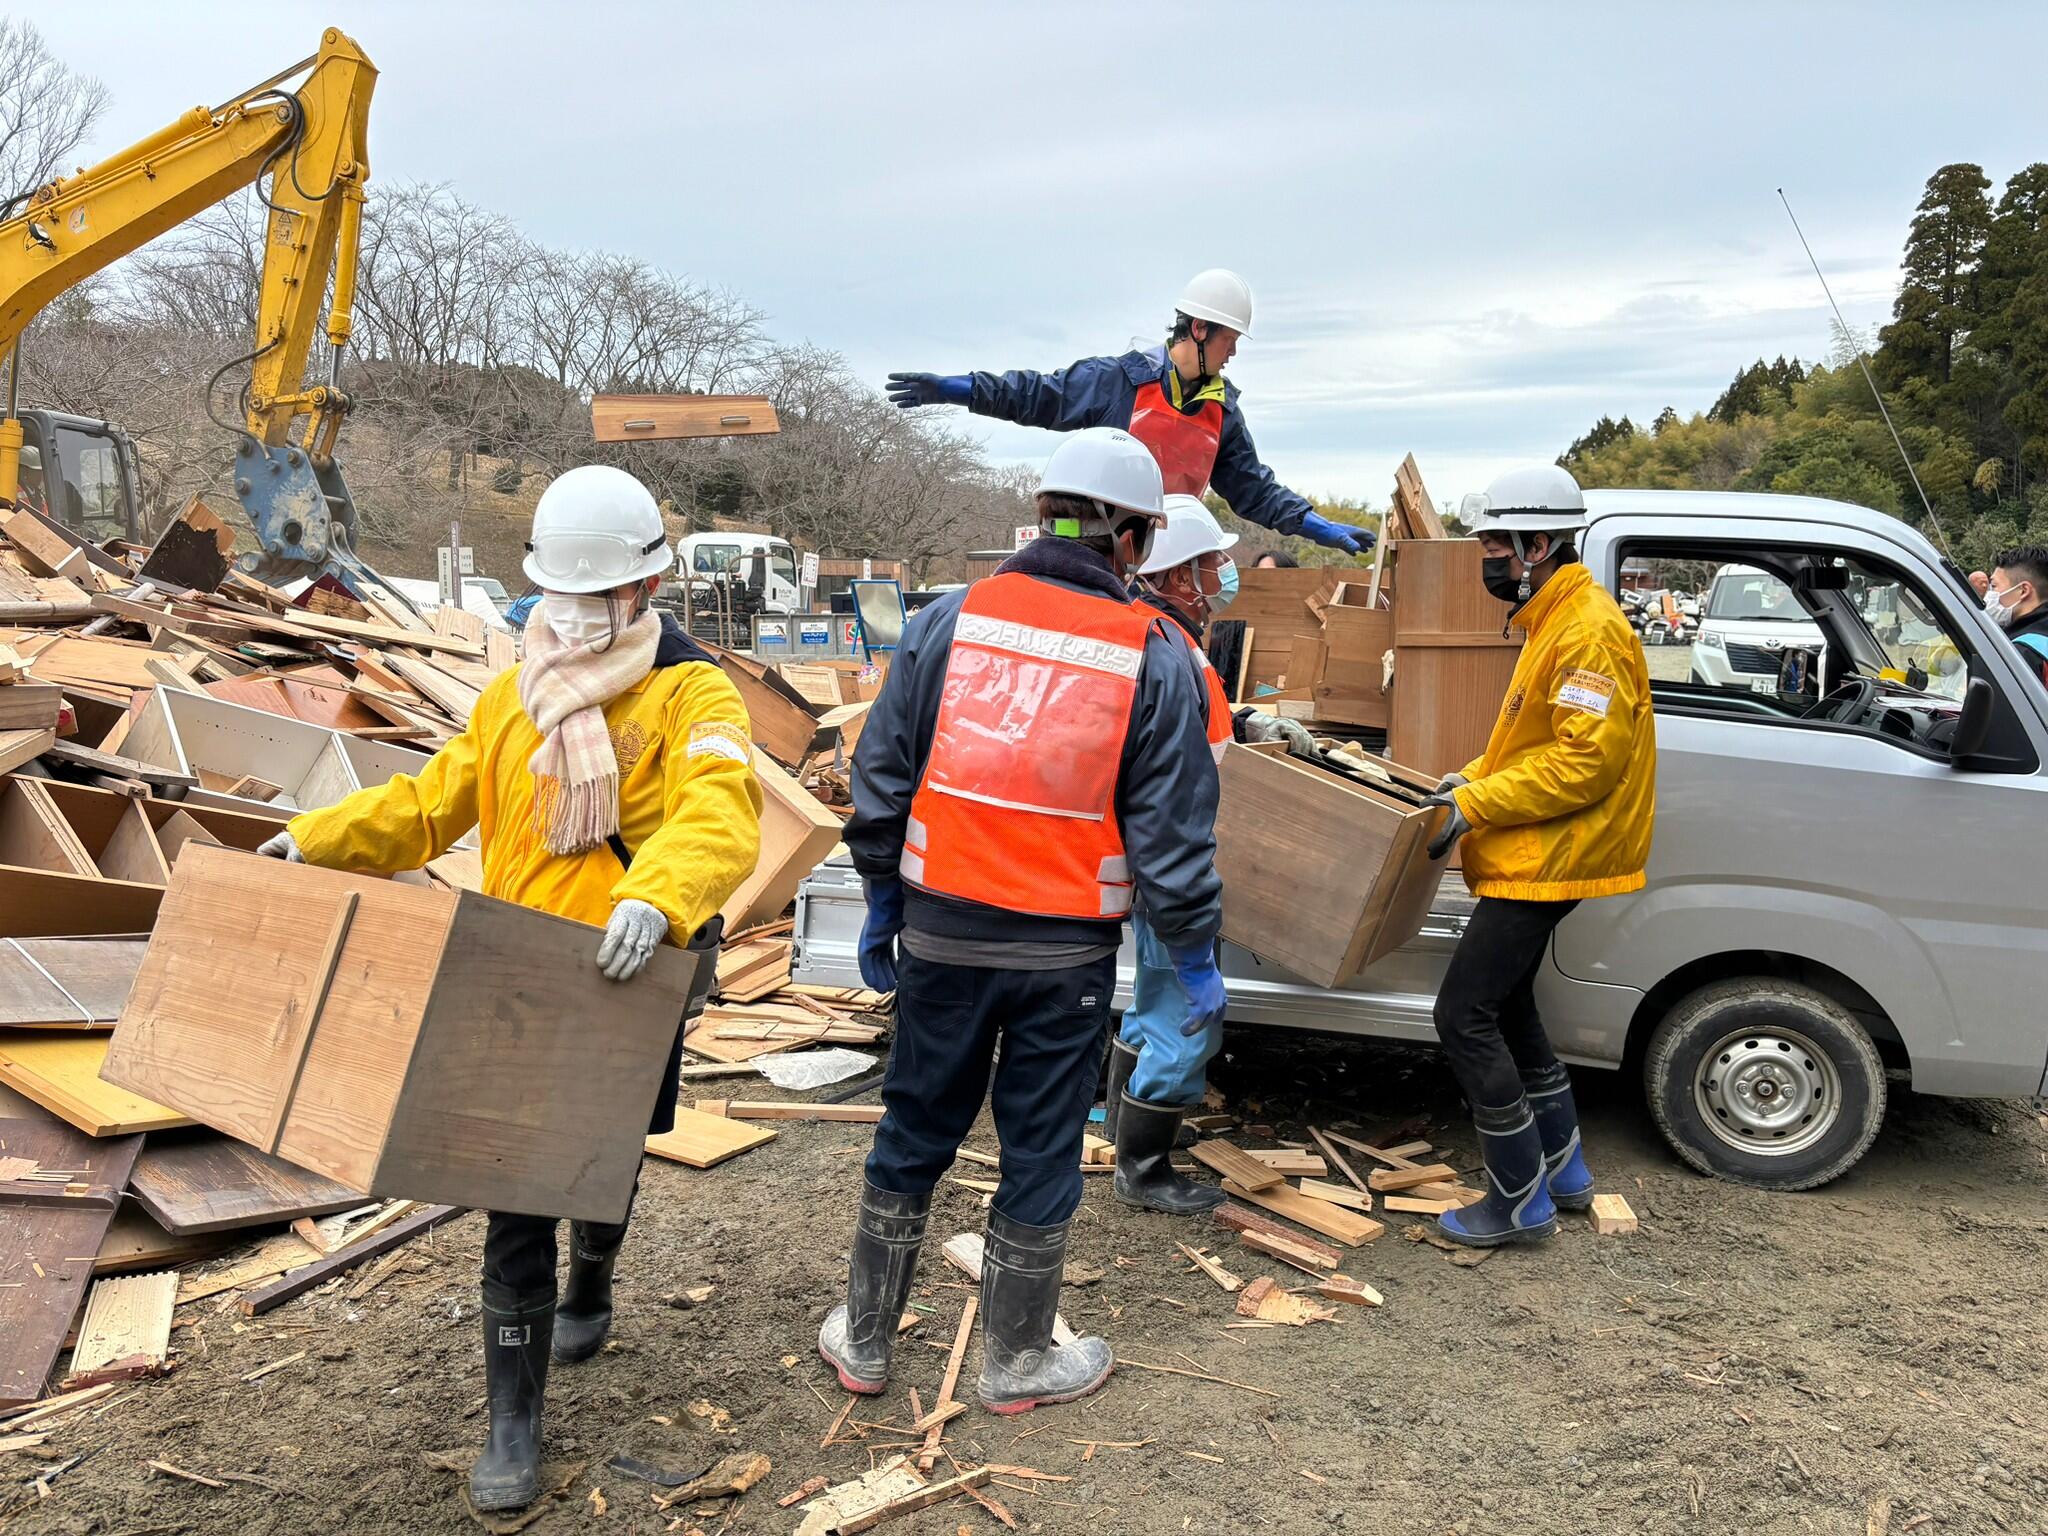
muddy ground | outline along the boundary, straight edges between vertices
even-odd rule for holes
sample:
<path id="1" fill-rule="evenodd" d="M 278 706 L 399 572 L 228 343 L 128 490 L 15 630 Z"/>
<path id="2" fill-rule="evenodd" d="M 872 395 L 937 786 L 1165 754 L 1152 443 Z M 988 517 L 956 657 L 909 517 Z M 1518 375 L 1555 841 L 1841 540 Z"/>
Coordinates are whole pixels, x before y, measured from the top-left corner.
<path id="1" fill-rule="evenodd" d="M 961 1462 L 1024 1465 L 1066 1480 L 989 1487 L 1024 1529 L 1047 1532 L 1701 1533 L 1962 1533 L 2048 1530 L 2048 1399 L 2043 1392 L 2043 1251 L 2048 1242 L 2048 1136 L 2028 1106 L 1894 1098 L 1884 1133 L 1859 1169 L 1820 1192 L 1772 1196 L 1694 1176 L 1665 1153 L 1627 1081 L 1579 1073 L 1590 1156 L 1604 1188 L 1626 1193 L 1643 1220 L 1635 1237 L 1597 1238 L 1577 1219 L 1550 1245 L 1465 1268 L 1393 1231 L 1348 1256 L 1345 1271 L 1380 1288 L 1387 1304 L 1304 1329 L 1232 1330 L 1233 1300 L 1176 1256 L 1174 1238 L 1210 1242 L 1239 1275 L 1296 1278 L 1211 1227 L 1128 1211 L 1091 1175 L 1071 1256 L 1104 1274 L 1062 1301 L 1076 1328 L 1107 1333 L 1125 1358 L 1228 1377 L 1240 1387 L 1126 1367 L 1093 1399 L 1007 1421 L 973 1408 L 950 1425 L 948 1445 Z M 413 1246 L 416 1264 L 358 1303 L 316 1294 L 249 1324 L 207 1300 L 185 1309 L 177 1373 L 4 1458 L 3 1531 L 117 1536 L 473 1533 L 455 1475 L 429 1465 L 431 1453 L 472 1454 L 483 1432 L 475 1277 L 482 1222 L 474 1215 Z M 788 1127 L 777 1141 L 708 1173 L 652 1163 L 622 1270 L 614 1350 L 552 1378 L 548 1453 L 585 1469 L 530 1530 L 790 1532 L 798 1519 L 774 1501 L 810 1477 L 865 1471 L 889 1432 L 822 1450 L 819 1441 L 845 1401 L 814 1354 L 816 1323 L 839 1290 L 867 1127 Z M 1446 1070 L 1431 1053 L 1315 1037 L 1233 1033 L 1214 1079 L 1244 1119 L 1298 1138 L 1307 1122 L 1369 1131 L 1419 1114 L 1462 1167 L 1474 1144 Z M 914 1300 L 933 1311 L 899 1351 L 896 1387 L 856 1416 L 907 1426 L 912 1385 L 930 1406 L 966 1292 L 932 1247 Z M 603 1465 L 619 1451 L 689 1475 L 735 1449 L 766 1454 L 773 1471 L 735 1506 L 657 1512 L 648 1486 Z M 962 1499 L 888 1526 L 905 1534 L 997 1530 L 994 1516 Z M 979 1196 L 947 1183 L 935 1212 L 934 1236 L 979 1226 Z M 19 1479 L 85 1449 L 95 1453 L 37 1500 Z M 147 1472 L 153 1457 L 225 1482 L 216 1489 Z M 686 1310 L 662 1300 L 703 1282 L 714 1294 Z M 243 1375 L 302 1349 L 305 1358 L 250 1384 Z M 724 1434 L 692 1402 L 731 1416 Z M 985 1121 L 969 1145 L 995 1148 Z"/>

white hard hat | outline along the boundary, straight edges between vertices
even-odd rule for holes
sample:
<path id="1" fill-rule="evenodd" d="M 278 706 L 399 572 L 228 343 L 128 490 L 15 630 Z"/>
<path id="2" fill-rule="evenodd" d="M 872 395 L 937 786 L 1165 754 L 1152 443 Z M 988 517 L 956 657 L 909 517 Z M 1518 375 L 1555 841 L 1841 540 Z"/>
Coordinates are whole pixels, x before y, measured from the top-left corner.
<path id="1" fill-rule="evenodd" d="M 522 571 L 542 589 L 571 593 L 601 592 L 666 572 L 674 564 L 658 505 L 646 487 L 633 475 L 611 466 L 587 465 L 568 470 L 548 484 L 536 506 Z"/>
<path id="2" fill-rule="evenodd" d="M 1140 567 L 1140 574 L 1158 574 L 1212 552 L 1226 551 L 1238 543 L 1238 535 L 1224 531 L 1204 503 L 1196 496 L 1174 493 L 1164 498 L 1165 526 L 1155 539 L 1150 557 Z"/>
<path id="3" fill-rule="evenodd" d="M 1134 436 L 1118 428 L 1098 426 L 1067 433 L 1049 460 L 1036 490 L 1040 493 L 1056 493 L 1076 496 L 1148 516 L 1156 524 L 1164 525 L 1162 474 L 1151 451 Z"/>
<path id="4" fill-rule="evenodd" d="M 1473 533 L 1515 534 L 1541 532 L 1561 532 L 1583 528 L 1589 522 L 1583 494 L 1573 476 L 1559 465 L 1548 464 L 1512 470 L 1498 477 L 1485 492 L 1468 494 L 1461 503 L 1460 518 Z"/>
<path id="5" fill-rule="evenodd" d="M 1248 340 L 1251 336 L 1252 294 L 1247 283 L 1235 273 L 1226 269 L 1212 268 L 1196 274 L 1186 285 L 1176 305 L 1177 312 L 1195 318 L 1226 326 Z"/>

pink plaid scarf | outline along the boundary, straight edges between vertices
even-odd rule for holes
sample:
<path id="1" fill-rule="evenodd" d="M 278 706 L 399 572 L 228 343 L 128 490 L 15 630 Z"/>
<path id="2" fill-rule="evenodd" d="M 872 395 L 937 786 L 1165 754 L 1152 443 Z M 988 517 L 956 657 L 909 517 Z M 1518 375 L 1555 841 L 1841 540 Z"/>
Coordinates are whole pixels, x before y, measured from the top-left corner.
<path id="1" fill-rule="evenodd" d="M 648 675 L 652 668 L 660 635 L 659 617 L 648 611 L 622 629 L 610 647 L 566 645 L 548 625 L 545 596 L 532 612 L 525 630 L 525 654 L 517 677 L 520 703 L 544 739 L 528 763 L 534 778 L 534 831 L 553 854 L 576 854 L 599 846 L 619 830 L 619 770 L 602 707 Z"/>

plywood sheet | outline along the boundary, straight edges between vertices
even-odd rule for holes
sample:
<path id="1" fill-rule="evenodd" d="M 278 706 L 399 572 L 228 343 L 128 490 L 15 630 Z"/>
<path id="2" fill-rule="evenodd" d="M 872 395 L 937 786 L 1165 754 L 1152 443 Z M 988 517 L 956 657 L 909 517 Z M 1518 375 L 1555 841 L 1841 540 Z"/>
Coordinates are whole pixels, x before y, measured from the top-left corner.
<path id="1" fill-rule="evenodd" d="M 191 1130 L 151 1136 L 135 1165 L 129 1189 L 135 1201 L 169 1233 L 180 1236 L 216 1232 L 328 1214 L 362 1205 L 362 1193 L 211 1131 Z"/>
<path id="2" fill-rule="evenodd" d="M 776 1138 L 778 1132 L 765 1126 L 738 1121 L 681 1106 L 676 1109 L 676 1125 L 672 1131 L 646 1138 L 646 1152 L 699 1169 L 709 1168 Z"/>
<path id="3" fill-rule="evenodd" d="M 79 1324 L 70 1367 L 72 1379 L 89 1378 L 105 1370 L 128 1368 L 153 1371 L 162 1367 L 166 1357 L 179 1277 L 169 1269 L 95 1280 Z"/>
<path id="4" fill-rule="evenodd" d="M 0 1026 L 11 1028 L 110 1029 L 131 988 L 147 942 L 141 938 L 32 938 L 0 940 Z"/>
<path id="5" fill-rule="evenodd" d="M 134 1201 L 123 1201 L 101 1241 L 91 1272 L 96 1276 L 178 1266 L 216 1255 L 237 1239 L 231 1234 L 219 1233 L 172 1235 Z"/>
<path id="6" fill-rule="evenodd" d="M 131 802 L 118 820 L 105 845 L 97 850 L 95 860 L 100 872 L 108 878 L 146 884 L 166 885 L 169 877 L 169 867 L 141 802 Z"/>
<path id="7" fill-rule="evenodd" d="M 110 1045 L 108 1036 L 17 1031 L 0 1033 L 0 1080 L 90 1136 L 107 1137 L 187 1126 L 194 1121 L 188 1116 L 100 1078 L 100 1073 Z M 218 1061 L 206 1063 L 206 1070 L 216 1069 Z"/>
<path id="8" fill-rule="evenodd" d="M 0 1410 L 30 1402 L 41 1396 L 50 1368 L 62 1347 L 94 1267 L 94 1259 L 114 1213 L 107 1206 L 60 1208 L 20 1206 L 0 1200 Z M 77 1170 L 117 1190 L 125 1185 L 142 1138 L 131 1136 L 101 1143 L 57 1121 L 0 1120 L 0 1146 L 9 1155 L 33 1156 L 43 1167 Z"/>
<path id="9" fill-rule="evenodd" d="M 803 789 L 798 782 L 756 747 L 752 763 L 764 793 L 760 855 L 754 871 L 742 884 L 722 909 L 728 933 L 778 918 L 794 899 L 799 882 L 829 855 L 840 839 L 843 825 L 837 816 Z"/>

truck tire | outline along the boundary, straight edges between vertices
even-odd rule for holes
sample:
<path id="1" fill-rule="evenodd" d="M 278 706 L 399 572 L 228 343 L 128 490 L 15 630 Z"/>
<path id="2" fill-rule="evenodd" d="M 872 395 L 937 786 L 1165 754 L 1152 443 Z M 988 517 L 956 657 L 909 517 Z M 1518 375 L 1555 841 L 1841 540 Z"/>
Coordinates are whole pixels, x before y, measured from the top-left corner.
<path id="1" fill-rule="evenodd" d="M 1769 1190 L 1796 1191 L 1823 1185 L 1841 1175 L 1864 1155 L 1883 1121 L 1888 1084 L 1880 1056 L 1866 1031 L 1843 1006 L 1805 984 L 1761 977 L 1719 982 L 1688 995 L 1670 1010 L 1651 1037 L 1644 1067 L 1646 1096 L 1657 1127 L 1678 1156 L 1700 1172 Z"/>

